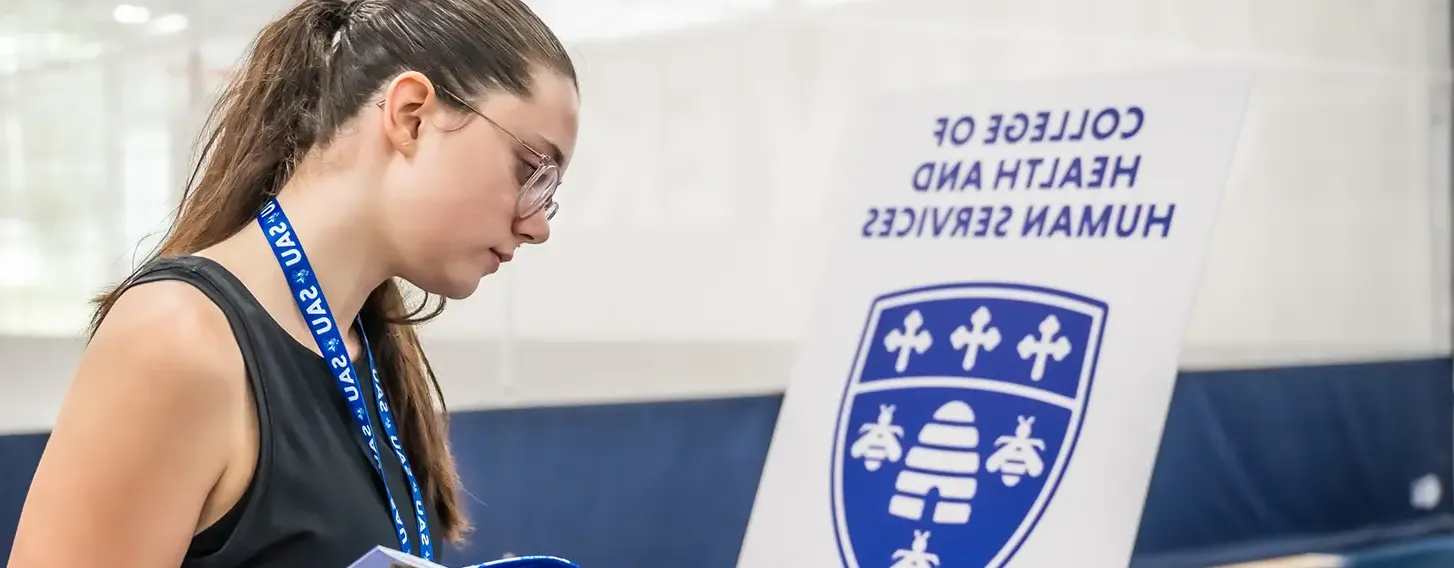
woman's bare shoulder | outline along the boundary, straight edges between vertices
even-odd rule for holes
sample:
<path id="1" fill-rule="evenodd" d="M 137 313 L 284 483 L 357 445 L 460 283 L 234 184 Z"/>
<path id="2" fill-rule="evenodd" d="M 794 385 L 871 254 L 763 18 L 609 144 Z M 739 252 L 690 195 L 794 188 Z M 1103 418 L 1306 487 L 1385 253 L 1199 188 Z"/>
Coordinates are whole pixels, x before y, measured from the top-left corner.
<path id="1" fill-rule="evenodd" d="M 87 346 L 49 440 L 23 510 L 10 565 L 19 568 L 104 564 L 115 558 L 127 558 L 132 565 L 177 565 L 185 552 L 210 492 L 229 464 L 239 409 L 245 408 L 246 390 L 242 361 L 225 316 L 202 292 L 184 282 L 160 281 L 135 286 L 121 295 Z M 87 547 L 69 546 L 84 541 Z"/>
<path id="2" fill-rule="evenodd" d="M 83 371 L 88 359 L 101 359 L 109 365 L 140 366 L 161 374 L 147 380 L 157 387 L 176 386 L 187 392 L 199 393 L 211 389 L 232 390 L 242 368 L 242 361 L 228 321 L 219 307 L 197 288 L 182 281 L 163 280 L 135 286 L 124 292 L 99 326 L 83 357 Z"/>

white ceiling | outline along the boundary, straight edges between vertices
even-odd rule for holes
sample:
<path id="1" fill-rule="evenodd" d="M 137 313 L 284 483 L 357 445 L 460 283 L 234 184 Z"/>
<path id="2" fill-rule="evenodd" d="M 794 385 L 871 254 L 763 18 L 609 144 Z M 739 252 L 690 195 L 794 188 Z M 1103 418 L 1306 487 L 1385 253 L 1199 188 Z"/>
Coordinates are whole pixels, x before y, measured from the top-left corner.
<path id="1" fill-rule="evenodd" d="M 61 62 L 94 57 L 104 52 L 123 52 L 149 45 L 171 46 L 212 42 L 241 46 L 268 20 L 290 6 L 294 0 L 122 0 L 43 0 L 3 0 L 4 9 L 0 16 L 0 74 L 23 69 L 43 68 Z M 528 0 L 531 5 L 568 42 L 617 39 L 785 9 L 845 3 L 853 0 Z M 145 8 L 147 22 L 128 23 L 117 20 L 136 13 L 135 7 Z"/>

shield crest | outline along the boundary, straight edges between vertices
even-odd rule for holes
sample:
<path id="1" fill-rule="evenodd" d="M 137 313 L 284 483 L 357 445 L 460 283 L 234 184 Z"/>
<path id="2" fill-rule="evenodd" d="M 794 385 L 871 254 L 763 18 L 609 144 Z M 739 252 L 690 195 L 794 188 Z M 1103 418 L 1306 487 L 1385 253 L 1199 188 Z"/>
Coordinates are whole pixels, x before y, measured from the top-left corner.
<path id="1" fill-rule="evenodd" d="M 1108 306 L 1102 302 L 1067 292 L 1033 286 L 997 283 L 962 283 L 899 291 L 876 298 L 870 309 L 839 408 L 832 465 L 832 503 L 840 554 L 847 568 L 963 568 L 998 567 L 1006 564 L 1033 530 L 1071 460 L 1093 382 Z"/>

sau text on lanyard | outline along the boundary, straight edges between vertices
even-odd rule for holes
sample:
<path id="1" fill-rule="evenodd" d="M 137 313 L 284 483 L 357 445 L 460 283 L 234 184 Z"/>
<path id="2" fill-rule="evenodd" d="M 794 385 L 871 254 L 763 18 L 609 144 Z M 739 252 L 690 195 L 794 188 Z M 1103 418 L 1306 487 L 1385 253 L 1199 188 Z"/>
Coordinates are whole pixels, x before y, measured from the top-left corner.
<path id="1" fill-rule="evenodd" d="M 361 431 L 368 446 L 372 464 L 384 483 L 385 491 L 402 552 L 414 555 L 405 524 L 388 485 L 376 437 L 373 432 L 366 401 L 359 389 L 355 368 L 344 342 L 344 337 L 323 294 L 317 278 L 287 217 L 276 200 L 271 200 L 258 215 L 257 219 L 287 280 L 298 308 L 307 322 L 320 351 L 326 359 L 358 427 Z M 357 319 L 368 364 L 379 417 L 390 445 L 400 464 L 410 489 L 420 542 L 419 557 L 432 561 L 434 557 L 425 507 L 420 489 L 400 439 L 381 385 L 362 321 Z"/>

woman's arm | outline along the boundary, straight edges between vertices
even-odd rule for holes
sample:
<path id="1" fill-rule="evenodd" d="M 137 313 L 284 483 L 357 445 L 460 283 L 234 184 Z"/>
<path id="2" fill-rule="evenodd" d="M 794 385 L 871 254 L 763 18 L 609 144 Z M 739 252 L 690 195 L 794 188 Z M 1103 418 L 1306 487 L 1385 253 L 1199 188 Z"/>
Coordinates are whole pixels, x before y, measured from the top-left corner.
<path id="1" fill-rule="evenodd" d="M 182 282 L 164 281 L 136 286 L 120 298 L 88 345 L 43 455 L 25 503 L 9 563 L 9 568 L 75 568 L 92 566 L 154 568 L 179 566 L 210 494 L 226 467 L 236 438 L 236 415 L 247 402 L 242 360 L 222 312 L 196 289 Z"/>

